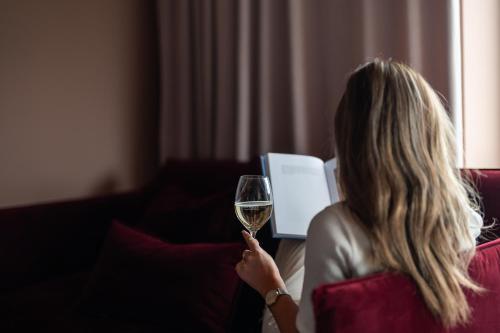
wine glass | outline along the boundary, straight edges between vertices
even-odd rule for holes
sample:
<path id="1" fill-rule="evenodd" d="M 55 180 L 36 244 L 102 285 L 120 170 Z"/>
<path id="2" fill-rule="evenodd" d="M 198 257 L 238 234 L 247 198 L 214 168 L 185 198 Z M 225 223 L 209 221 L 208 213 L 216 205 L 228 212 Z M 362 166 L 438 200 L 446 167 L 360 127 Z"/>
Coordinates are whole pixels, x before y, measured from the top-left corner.
<path id="1" fill-rule="evenodd" d="M 235 201 L 235 209 L 236 215 L 244 227 L 250 232 L 251 236 L 255 238 L 256 234 L 268 220 L 271 216 L 273 204 L 272 193 L 269 178 L 265 176 L 255 175 L 244 175 L 240 177 L 236 192 Z"/>

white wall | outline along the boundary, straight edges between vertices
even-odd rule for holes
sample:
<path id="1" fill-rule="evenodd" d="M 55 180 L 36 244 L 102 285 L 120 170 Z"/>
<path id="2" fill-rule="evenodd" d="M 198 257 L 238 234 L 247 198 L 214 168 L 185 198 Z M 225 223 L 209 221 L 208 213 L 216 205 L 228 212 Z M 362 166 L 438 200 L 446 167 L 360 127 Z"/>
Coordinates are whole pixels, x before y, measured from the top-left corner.
<path id="1" fill-rule="evenodd" d="M 138 0 L 1 0 L 0 25 L 0 207 L 89 196 L 130 189 L 144 182 L 155 171 L 157 156 L 156 148 L 157 70 L 154 2 Z"/>
<path id="2" fill-rule="evenodd" d="M 463 67 L 464 109 L 464 138 L 465 166 L 469 168 L 500 168 L 500 0 L 462 0 L 462 19 Z"/>

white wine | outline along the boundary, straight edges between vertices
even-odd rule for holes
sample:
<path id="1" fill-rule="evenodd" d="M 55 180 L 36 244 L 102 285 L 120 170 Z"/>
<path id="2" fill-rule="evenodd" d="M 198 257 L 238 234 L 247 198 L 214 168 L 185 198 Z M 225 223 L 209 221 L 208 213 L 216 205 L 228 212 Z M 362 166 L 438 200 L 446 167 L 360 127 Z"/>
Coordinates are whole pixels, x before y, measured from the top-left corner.
<path id="1" fill-rule="evenodd" d="M 254 236 L 257 231 L 267 222 L 271 215 L 272 211 L 272 201 L 248 201 L 246 202 L 241 202 L 235 203 L 235 208 L 236 214 L 238 218 L 245 228 Z"/>

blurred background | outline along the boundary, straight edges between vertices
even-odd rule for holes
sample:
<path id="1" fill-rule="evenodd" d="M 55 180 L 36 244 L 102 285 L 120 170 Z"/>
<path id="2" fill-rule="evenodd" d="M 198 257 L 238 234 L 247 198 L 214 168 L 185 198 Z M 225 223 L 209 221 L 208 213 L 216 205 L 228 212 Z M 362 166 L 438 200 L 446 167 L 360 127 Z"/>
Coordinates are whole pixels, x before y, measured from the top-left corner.
<path id="1" fill-rule="evenodd" d="M 333 154 L 332 119 L 348 74 L 360 64 L 376 57 L 390 58 L 407 63 L 419 71 L 444 98 L 457 131 L 457 145 L 465 152 L 460 156 L 461 166 L 472 168 L 500 168 L 500 2 L 496 0 L 164 0 L 0 0 L 0 206 L 4 207 L 109 194 L 137 188 L 149 181 L 163 164 L 172 159 L 217 159 L 246 161 L 267 151 L 306 154 L 327 158 Z"/>

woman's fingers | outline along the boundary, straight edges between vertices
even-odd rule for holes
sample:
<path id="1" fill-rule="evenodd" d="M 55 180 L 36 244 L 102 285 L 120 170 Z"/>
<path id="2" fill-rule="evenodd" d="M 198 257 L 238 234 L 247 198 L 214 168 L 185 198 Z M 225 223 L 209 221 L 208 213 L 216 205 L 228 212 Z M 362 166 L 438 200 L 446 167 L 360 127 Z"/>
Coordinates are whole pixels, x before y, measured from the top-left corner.
<path id="1" fill-rule="evenodd" d="M 259 242 L 248 233 L 247 231 L 243 230 L 242 233 L 244 239 L 248 247 L 251 251 L 256 251 L 260 249 Z"/>
<path id="2" fill-rule="evenodd" d="M 271 256 L 261 249 L 258 242 L 247 233 L 246 232 L 242 232 L 244 238 L 249 248 L 244 250 L 242 253 L 242 259 L 237 264 L 235 268 L 239 277 L 250 286 L 259 292 L 263 297 L 271 289 L 284 286 L 284 283 L 281 278 L 278 269 Z"/>
<path id="3" fill-rule="evenodd" d="M 242 256 L 242 260 L 245 261 L 248 257 L 249 256 L 251 255 L 252 251 L 247 249 L 243 251 Z"/>
<path id="4" fill-rule="evenodd" d="M 235 268 L 236 268 L 237 271 L 240 271 L 242 267 L 243 263 L 243 261 L 241 261 L 237 263 Z"/>

